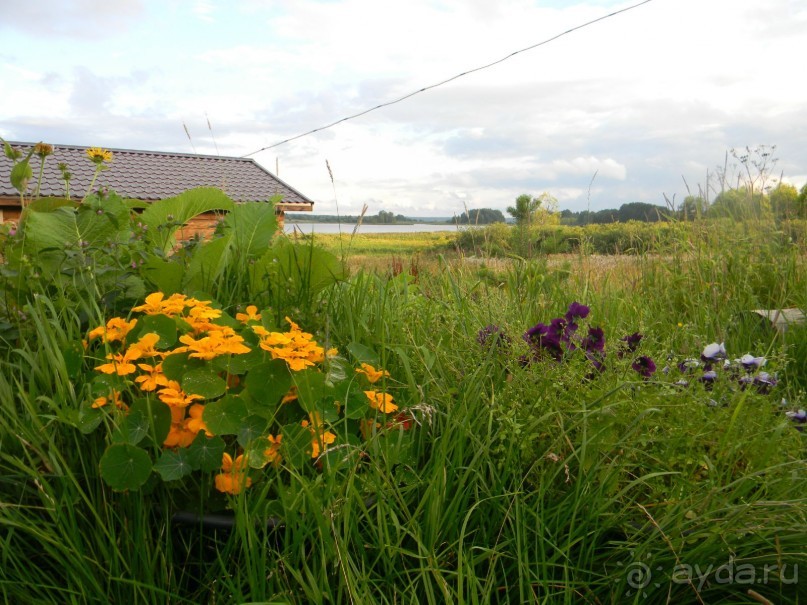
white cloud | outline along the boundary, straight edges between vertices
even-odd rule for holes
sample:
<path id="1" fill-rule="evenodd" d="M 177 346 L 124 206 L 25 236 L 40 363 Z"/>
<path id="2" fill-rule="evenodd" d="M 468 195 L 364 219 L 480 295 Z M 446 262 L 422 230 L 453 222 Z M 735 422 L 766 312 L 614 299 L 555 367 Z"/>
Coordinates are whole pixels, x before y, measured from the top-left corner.
<path id="1" fill-rule="evenodd" d="M 776 0 L 757 6 L 727 0 L 657 0 L 393 105 L 256 155 L 272 171 L 278 158 L 282 178 L 319 202 L 318 212 L 332 211 L 334 195 L 324 160 L 332 163 L 341 205 L 358 208 L 366 201 L 403 214 L 417 210 L 447 216 L 468 206 L 505 208 L 519 193 L 549 191 L 567 207 L 603 207 L 630 201 L 661 202 L 663 193 L 686 195 L 684 179 L 695 189 L 730 147 L 759 143 L 778 144 L 783 172 L 803 176 L 807 170 L 807 128 L 802 115 L 807 102 L 807 84 L 795 68 L 801 55 L 807 14 L 798 0 Z M 501 57 L 630 4 L 610 1 L 569 2 L 421 0 L 393 4 L 364 0 L 252 0 L 226 4 L 222 0 L 101 2 L 94 0 L 67 2 L 59 13 L 45 10 L 44 0 L 34 0 L 0 23 L 4 36 L 0 80 L 13 83 L 0 98 L 0 135 L 81 144 L 192 151 L 181 124 L 188 124 L 196 151 L 215 154 L 213 135 L 222 154 L 241 155 L 373 107 Z"/>

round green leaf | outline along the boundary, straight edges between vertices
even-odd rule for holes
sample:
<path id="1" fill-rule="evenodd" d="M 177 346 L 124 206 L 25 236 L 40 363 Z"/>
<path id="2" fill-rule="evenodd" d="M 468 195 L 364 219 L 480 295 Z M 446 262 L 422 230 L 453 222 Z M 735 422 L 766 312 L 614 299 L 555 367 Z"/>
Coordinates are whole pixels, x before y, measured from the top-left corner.
<path id="1" fill-rule="evenodd" d="M 160 314 L 147 315 L 138 319 L 138 337 L 151 333 L 155 333 L 159 335 L 160 339 L 155 346 L 159 349 L 166 349 L 175 345 L 177 341 L 177 327 L 176 322 L 173 318 Z"/>
<path id="2" fill-rule="evenodd" d="M 173 481 L 178 480 L 192 473 L 193 469 L 190 460 L 190 456 L 187 449 L 182 448 L 175 451 L 169 450 L 165 450 L 154 465 L 154 470 L 158 472 L 164 481 Z"/>
<path id="3" fill-rule="evenodd" d="M 198 469 L 204 472 L 213 472 L 219 470 L 222 464 L 222 458 L 225 448 L 225 442 L 219 437 L 208 438 L 205 433 L 200 431 L 192 444 L 187 449 L 189 462 L 194 470 Z"/>
<path id="4" fill-rule="evenodd" d="M 255 415 L 251 415 L 244 419 L 241 423 L 237 431 L 237 438 L 238 442 L 241 446 L 246 448 L 248 444 L 257 438 L 263 436 L 267 431 L 269 427 L 269 421 L 265 418 Z"/>
<path id="5" fill-rule="evenodd" d="M 263 362 L 263 351 L 257 349 L 245 354 L 226 355 L 218 356 L 212 360 L 213 365 L 216 369 L 228 372 L 230 374 L 244 374 L 249 370 L 259 365 Z"/>
<path id="6" fill-rule="evenodd" d="M 289 390 L 292 384 L 292 377 L 285 361 L 280 358 L 251 368 L 245 380 L 245 387 L 255 402 L 271 409 L 275 408 L 281 399 Z"/>
<path id="7" fill-rule="evenodd" d="M 152 461 L 145 451 L 131 444 L 115 444 L 108 447 L 100 461 L 100 473 L 102 478 L 112 489 L 117 491 L 136 490 L 145 483 L 152 471 Z"/>
<path id="8" fill-rule="evenodd" d="M 218 375 L 217 371 L 210 367 L 205 366 L 200 368 L 192 369 L 185 373 L 181 380 L 182 389 L 186 393 L 199 395 L 208 400 L 214 399 L 222 395 L 226 390 L 226 382 Z"/>
<path id="9" fill-rule="evenodd" d="M 247 408 L 246 404 L 239 396 L 227 396 L 219 400 L 206 404 L 203 413 L 203 420 L 212 433 L 216 435 L 237 434 L 242 425 L 249 414 Z"/>
<path id="10" fill-rule="evenodd" d="M 180 381 L 186 372 L 195 369 L 205 367 L 205 362 L 201 360 L 190 358 L 188 353 L 177 353 L 166 356 L 162 363 L 163 372 L 165 376 L 171 380 Z"/>
<path id="11" fill-rule="evenodd" d="M 154 443 L 159 445 L 164 442 L 168 434 L 172 420 L 170 407 L 158 399 L 142 398 L 135 401 L 130 408 L 129 414 L 137 413 L 147 420 L 147 434 L 153 438 Z"/>

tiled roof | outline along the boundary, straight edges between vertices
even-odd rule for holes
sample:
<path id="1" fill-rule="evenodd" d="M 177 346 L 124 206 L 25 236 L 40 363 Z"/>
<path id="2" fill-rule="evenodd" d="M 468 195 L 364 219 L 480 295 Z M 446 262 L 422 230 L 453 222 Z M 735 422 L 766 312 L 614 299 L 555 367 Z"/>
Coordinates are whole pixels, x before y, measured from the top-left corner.
<path id="1" fill-rule="evenodd" d="M 175 196 L 191 188 L 209 186 L 220 188 L 235 201 L 265 201 L 278 194 L 282 195 L 282 204 L 314 204 L 311 200 L 266 170 L 252 159 L 191 154 L 117 149 L 110 149 L 114 155 L 108 169 L 101 172 L 96 180 L 95 186 L 106 186 L 125 198 L 145 200 L 157 200 Z M 64 182 L 57 165 L 62 162 L 66 163 L 71 174 L 70 189 L 72 197 L 83 196 L 91 181 L 95 168 L 86 155 L 87 147 L 54 145 L 54 154 L 46 158 L 40 191 L 41 196 L 65 196 Z M 15 196 L 19 193 L 11 186 L 8 177 L 13 163 L 0 152 L 0 196 Z M 40 159 L 33 155 L 30 160 L 33 176 L 29 184 L 29 193 L 35 189 L 39 173 Z M 10 142 L 11 146 L 27 155 L 33 144 Z"/>

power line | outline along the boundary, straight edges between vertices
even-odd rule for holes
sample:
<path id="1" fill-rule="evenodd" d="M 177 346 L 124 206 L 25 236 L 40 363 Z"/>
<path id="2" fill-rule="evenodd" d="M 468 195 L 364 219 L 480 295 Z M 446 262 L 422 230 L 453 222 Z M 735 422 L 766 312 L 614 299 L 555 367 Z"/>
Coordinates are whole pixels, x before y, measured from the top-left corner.
<path id="1" fill-rule="evenodd" d="M 248 157 L 261 152 L 327 129 L 347 121 L 367 114 L 376 110 L 396 104 L 423 92 L 439 87 L 467 75 L 487 69 L 499 64 L 521 53 L 543 46 L 569 34 L 594 24 L 634 9 L 654 0 L 644 0 L 638 3 L 579 25 L 540 42 L 513 52 L 504 57 L 487 64 L 466 71 L 449 78 L 414 91 L 394 100 L 386 102 L 340 119 L 326 125 L 310 130 L 241 156 Z"/>

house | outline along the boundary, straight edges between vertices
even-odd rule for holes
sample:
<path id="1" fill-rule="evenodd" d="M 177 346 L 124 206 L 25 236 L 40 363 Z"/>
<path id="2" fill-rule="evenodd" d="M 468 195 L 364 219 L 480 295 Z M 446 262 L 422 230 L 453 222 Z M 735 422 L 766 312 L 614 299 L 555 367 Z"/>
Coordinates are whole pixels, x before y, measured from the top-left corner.
<path id="1" fill-rule="evenodd" d="M 282 197 L 276 207 L 281 223 L 284 211 L 312 211 L 314 202 L 249 158 L 119 149 L 109 149 L 114 156 L 97 178 L 93 188 L 106 187 L 112 189 L 125 199 L 152 201 L 173 197 L 192 188 L 207 186 L 221 188 L 234 202 L 267 201 L 277 195 Z M 69 189 L 71 199 L 81 199 L 90 185 L 96 166 L 87 157 L 88 147 L 60 145 L 53 145 L 53 154 L 45 159 L 40 189 L 40 197 L 66 197 L 65 180 L 59 166 L 65 163 L 70 174 Z M 18 219 L 20 214 L 20 196 L 8 179 L 13 162 L 0 153 L 0 221 Z M 194 233 L 205 234 L 214 228 L 218 217 L 210 213 L 194 218 L 181 236 L 188 237 Z M 33 173 L 28 186 L 27 197 L 34 192 L 37 185 L 41 160 L 35 155 L 29 160 Z M 34 143 L 8 142 L 11 146 L 27 155 Z"/>

